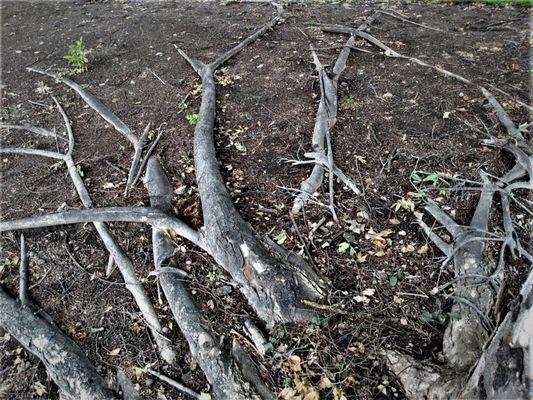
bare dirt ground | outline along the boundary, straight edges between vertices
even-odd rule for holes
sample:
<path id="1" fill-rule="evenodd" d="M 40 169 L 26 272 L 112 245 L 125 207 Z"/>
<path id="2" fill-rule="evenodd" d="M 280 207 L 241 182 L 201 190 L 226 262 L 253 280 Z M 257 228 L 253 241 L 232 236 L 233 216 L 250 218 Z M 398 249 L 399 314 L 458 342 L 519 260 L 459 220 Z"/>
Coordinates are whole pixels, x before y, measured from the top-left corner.
<path id="1" fill-rule="evenodd" d="M 453 277 L 440 267 L 442 256 L 419 230 L 411 212 L 393 207 L 401 198 L 418 204 L 417 185 L 410 178 L 413 171 L 446 173 L 477 180 L 481 169 L 499 176 L 512 165 L 512 159 L 498 150 L 480 146 L 487 132 L 496 135 L 504 133 L 477 90 L 407 61 L 353 51 L 341 80 L 338 122 L 332 135 L 336 163 L 365 190 L 359 198 L 336 183 L 336 204 L 341 226 L 334 224 L 326 207 L 308 205 L 298 225 L 306 239 L 314 224 L 325 218 L 309 246 L 314 260 L 335 287 L 322 318 L 307 324 L 276 326 L 269 333 L 273 350 L 256 360 L 262 366 L 263 378 L 278 392 L 290 385 L 305 394 L 305 386 L 320 388 L 320 399 L 353 399 L 404 398 L 402 390 L 385 367 L 378 350 L 391 347 L 437 363 L 445 325 L 436 320 L 425 322 L 419 318 L 424 311 L 447 318 L 447 301 L 430 291 Z M 70 89 L 25 70 L 26 66 L 66 67 L 62 58 L 68 46 L 81 36 L 91 50 L 89 70 L 74 77 L 107 105 L 138 134 L 148 121 L 166 131 L 156 150 L 176 191 L 175 213 L 196 228 L 202 224 L 192 165 L 192 128 L 185 116 L 198 112 L 200 91 L 197 75 L 176 52 L 174 44 L 201 60 L 209 60 L 261 25 L 273 14 L 269 5 L 198 2 L 77 1 L 57 2 L 3 1 L 2 6 L 2 122 L 27 123 L 61 131 L 64 127 L 48 93 L 56 95 L 71 118 L 76 139 L 75 156 L 96 206 L 149 204 L 146 190 L 139 184 L 126 200 L 122 196 L 132 148 Z M 309 151 L 319 89 L 308 45 L 324 49 L 318 52 L 325 65 L 333 63 L 345 36 L 320 33 L 315 23 L 332 23 L 356 26 L 379 7 L 391 7 L 416 20 L 444 30 L 439 32 L 418 27 L 381 15 L 370 32 L 399 52 L 448 69 L 484 85 L 494 85 L 529 104 L 529 54 L 528 11 L 524 8 L 442 4 L 356 2 L 349 4 L 295 4 L 290 7 L 284 23 L 229 61 L 219 79 L 216 137 L 221 168 L 238 209 L 259 234 L 275 237 L 287 248 L 298 250 L 302 247 L 288 216 L 294 195 L 281 187 L 298 188 L 311 169 L 307 166 L 292 167 L 283 160 L 300 158 Z M 90 224 L 26 232 L 31 261 L 32 298 L 64 331 L 71 335 L 106 377 L 118 367 L 127 368 L 145 399 L 182 399 L 178 392 L 134 368 L 148 365 L 198 391 L 206 390 L 206 382 L 189 353 L 166 305 L 158 302 L 157 282 L 148 275 L 153 267 L 149 227 L 115 222 L 111 229 L 129 253 L 180 356 L 174 367 L 160 362 L 149 334 L 117 271 L 105 278 L 106 252 Z M 81 205 L 64 169 L 45 159 L 7 156 L 0 159 L 1 219 L 13 219 Z M 206 255 L 177 238 L 175 263 L 194 276 L 189 285 L 216 333 L 229 337 L 242 333 L 243 320 L 252 313 L 236 289 L 227 295 L 217 290 L 229 280 Z M 58 398 L 43 366 L 8 336 L 0 336 L 0 399 Z M 462 224 L 470 219 L 478 195 L 474 192 L 453 192 L 443 180 L 427 195 L 440 200 Z M 5 234 L 1 236 L 0 284 L 14 294 L 18 284 L 18 235 Z M 2 145 L 54 149 L 56 144 L 15 131 L 3 131 Z M 509 298 L 513 297 L 526 270 L 524 264 L 508 260 Z M 515 122 L 528 122 L 527 109 L 508 99 L 499 98 Z M 286 363 L 289 355 L 298 355 L 302 363 L 300 372 Z M 528 234 L 526 217 L 516 209 L 524 236 Z M 338 251 L 347 242 L 355 251 Z M 327 203 L 327 191 L 318 198 Z M 377 241 L 371 230 L 384 238 Z M 187 97 L 187 108 L 179 105 Z"/>

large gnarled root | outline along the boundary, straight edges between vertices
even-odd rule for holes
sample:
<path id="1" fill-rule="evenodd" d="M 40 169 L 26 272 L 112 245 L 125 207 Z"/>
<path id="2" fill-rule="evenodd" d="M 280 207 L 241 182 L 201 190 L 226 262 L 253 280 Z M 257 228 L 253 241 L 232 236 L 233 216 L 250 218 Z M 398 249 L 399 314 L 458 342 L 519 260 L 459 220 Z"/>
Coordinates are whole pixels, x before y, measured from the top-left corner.
<path id="1" fill-rule="evenodd" d="M 297 321 L 309 318 L 315 313 L 303 306 L 301 300 L 306 299 L 316 300 L 322 296 L 322 282 L 318 281 L 301 270 L 274 257 L 253 234 L 249 226 L 241 217 L 234 207 L 218 168 L 213 133 L 216 110 L 216 91 L 213 73 L 218 67 L 277 24 L 282 19 L 283 9 L 279 4 L 274 4 L 277 10 L 277 15 L 263 27 L 208 65 L 193 59 L 179 49 L 180 54 L 185 58 L 201 78 L 203 91 L 199 116 L 194 135 L 194 157 L 196 178 L 201 199 L 204 222 L 203 238 L 209 253 L 232 277 L 259 316 L 268 323 Z"/>
<path id="2" fill-rule="evenodd" d="M 399 378 L 409 398 L 414 399 L 431 399 L 440 400 L 463 399 L 531 399 L 530 394 L 533 387 L 533 367 L 530 356 L 533 343 L 531 328 L 533 321 L 533 270 L 531 270 L 527 280 L 523 286 L 515 306 L 508 312 L 505 318 L 480 356 L 471 373 L 454 374 L 449 371 L 423 365 L 409 356 L 388 350 L 385 354 L 388 366 Z"/>
<path id="3" fill-rule="evenodd" d="M 446 244 L 421 220 L 421 214 L 417 215 L 421 227 L 446 255 L 454 260 L 457 285 L 454 294 L 449 297 L 453 299 L 452 311 L 461 315 L 459 320 L 452 319 L 444 334 L 442 352 L 446 362 L 442 368 L 425 366 L 408 356 L 392 351 L 384 352 L 390 369 L 398 376 L 410 398 L 447 399 L 463 398 L 474 399 L 498 399 L 503 398 L 526 399 L 531 386 L 530 346 L 533 342 L 530 327 L 532 322 L 533 270 L 529 275 L 515 306 L 508 312 L 502 324 L 496 328 L 488 316 L 494 304 L 504 273 L 504 258 L 507 247 L 514 256 L 515 250 L 532 262 L 532 256 L 522 248 L 513 228 L 509 208 L 507 188 L 511 186 L 512 178 L 522 177 L 522 174 L 508 174 L 496 184 L 491 183 L 486 175 L 482 175 L 483 187 L 471 224 L 467 227 L 458 225 L 434 203 L 430 203 L 424 208 L 455 237 L 453 245 Z M 484 257 L 484 245 L 494 195 L 497 191 L 501 194 L 505 237 L 503 238 L 497 265 Z M 511 147 L 519 158 L 530 159 L 515 148 Z"/>
<path id="4" fill-rule="evenodd" d="M 191 297 L 182 278 L 174 273 L 164 272 L 159 275 L 159 280 L 175 319 L 187 341 L 192 354 L 204 372 L 216 398 L 232 400 L 265 399 L 275 399 L 274 395 L 262 381 L 254 365 L 238 343 L 233 343 L 236 348 L 233 355 L 219 345 L 219 341 L 202 321 L 202 313 Z M 169 182 L 158 161 L 153 157 L 148 161 L 145 179 L 145 184 L 150 196 L 151 206 L 166 213 L 172 213 L 172 194 Z M 156 271 L 163 271 L 164 265 L 173 255 L 173 243 L 162 229 L 153 228 L 152 236 L 154 260 Z M 245 364 L 246 369 L 241 369 L 240 364 Z M 238 365 L 233 357 L 238 356 Z"/>

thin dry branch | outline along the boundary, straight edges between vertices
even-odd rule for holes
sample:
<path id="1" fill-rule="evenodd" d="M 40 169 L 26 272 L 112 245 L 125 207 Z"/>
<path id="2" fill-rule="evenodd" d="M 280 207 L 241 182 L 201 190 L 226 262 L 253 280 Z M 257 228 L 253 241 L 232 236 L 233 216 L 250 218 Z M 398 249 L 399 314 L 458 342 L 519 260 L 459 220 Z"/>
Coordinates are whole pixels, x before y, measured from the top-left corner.
<path id="1" fill-rule="evenodd" d="M 106 106 L 92 94 L 70 79 L 63 76 L 56 72 L 33 67 L 29 67 L 28 70 L 29 71 L 49 76 L 67 85 L 77 92 L 88 105 L 99 114 L 129 141 L 132 145 L 136 146 L 138 139 L 131 131 L 129 127 L 123 122 Z"/>
<path id="2" fill-rule="evenodd" d="M 319 26 L 321 30 L 325 32 L 355 35 L 363 38 L 382 50 L 384 55 L 389 57 L 405 59 L 425 67 L 430 68 L 446 76 L 457 80 L 465 84 L 475 86 L 481 91 L 486 90 L 483 86 L 479 85 L 468 79 L 460 75 L 456 74 L 438 66 L 429 64 L 415 57 L 406 56 L 397 52 L 373 36 L 360 29 L 356 29 L 339 25 L 320 24 Z M 533 107 L 512 97 L 507 93 L 491 85 L 493 89 L 531 111 L 533 111 Z"/>
<path id="3" fill-rule="evenodd" d="M 383 10 L 378 10 L 377 12 L 391 17 L 413 25 L 421 27 L 427 29 L 439 32 L 446 32 L 438 28 L 433 27 L 423 24 L 412 21 L 398 14 L 394 14 L 394 13 Z"/>
<path id="4" fill-rule="evenodd" d="M 149 128 L 148 126 L 139 139 L 132 133 L 130 128 L 116 115 L 105 105 L 88 91 L 83 88 L 74 81 L 59 74 L 53 71 L 38 69 L 40 68 L 28 67 L 29 71 L 49 76 L 67 85 L 77 92 L 84 101 L 106 121 L 109 123 L 131 143 L 134 149 L 134 153 L 130 170 L 128 176 L 124 194 L 126 197 L 137 172 L 137 168 L 142 152 L 144 143 Z"/>
<path id="5" fill-rule="evenodd" d="M 29 306 L 29 262 L 27 253 L 26 249 L 25 238 L 23 234 L 21 234 L 20 239 L 20 254 L 19 281 L 19 299 L 22 306 Z"/>
<path id="6" fill-rule="evenodd" d="M 49 138 L 65 140 L 67 139 L 64 136 L 40 127 L 36 127 L 32 125 L 26 124 L 22 125 L 6 124 L 0 124 L 0 129 L 16 129 L 25 130 L 33 133 L 37 135 Z"/>
<path id="7" fill-rule="evenodd" d="M 102 222 L 124 222 L 143 223 L 151 225 L 158 228 L 174 230 L 176 234 L 192 242 L 192 243 L 205 250 L 205 245 L 199 233 L 178 219 L 161 212 L 150 207 L 105 207 L 103 208 L 91 208 L 85 209 L 64 211 L 46 215 L 30 217 L 17 220 L 5 221 L 0 221 L 0 232 L 16 230 L 31 229 L 63 225 L 83 223 Z"/>
<path id="8" fill-rule="evenodd" d="M 151 369 L 147 369 L 148 373 L 154 376 L 178 390 L 180 392 L 194 399 L 202 399 L 201 395 L 191 389 L 176 381 Z"/>

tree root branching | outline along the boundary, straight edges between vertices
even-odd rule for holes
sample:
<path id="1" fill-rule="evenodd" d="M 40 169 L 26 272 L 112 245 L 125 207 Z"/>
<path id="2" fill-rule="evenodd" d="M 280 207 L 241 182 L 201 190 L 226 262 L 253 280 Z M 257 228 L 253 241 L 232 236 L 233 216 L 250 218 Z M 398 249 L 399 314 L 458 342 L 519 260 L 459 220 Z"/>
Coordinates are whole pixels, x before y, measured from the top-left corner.
<path id="1" fill-rule="evenodd" d="M 127 288 L 132 294 L 148 326 L 152 332 L 155 341 L 158 347 L 162 358 L 168 363 L 173 363 L 176 356 L 169 341 L 162 332 L 162 327 L 151 301 L 146 291 L 136 276 L 133 263 L 123 250 L 114 239 L 106 225 L 102 222 L 92 222 L 110 255 L 110 259 L 114 260 L 119 269 Z M 64 110 L 57 99 L 53 98 L 63 118 L 68 137 L 68 147 L 65 154 L 53 153 L 48 155 L 42 154 L 36 155 L 52 156 L 52 158 L 62 159 L 65 163 L 70 177 L 81 201 L 84 207 L 88 209 L 93 207 L 92 200 L 82 179 L 79 174 L 72 156 L 74 148 L 75 141 L 69 119 Z M 23 277 L 23 272 L 21 268 L 21 284 Z M 0 149 L 0 153 L 5 152 L 6 149 Z"/>
<path id="2" fill-rule="evenodd" d="M 178 275 L 165 273 L 159 276 L 159 281 L 172 311 L 173 315 L 189 345 L 191 352 L 204 372 L 216 398 L 232 400 L 263 399 L 275 399 L 274 395 L 262 381 L 255 367 L 248 365 L 246 371 L 242 369 L 237 361 L 253 365 L 247 354 L 243 350 L 237 354 L 239 359 L 235 360 L 235 352 L 228 351 L 220 346 L 218 340 L 202 321 L 202 313 L 191 297 L 182 278 Z M 152 157 L 148 162 L 145 183 L 150 196 L 151 206 L 168 214 L 172 211 L 171 199 L 172 195 L 170 185 L 158 161 Z M 163 268 L 165 264 L 173 255 L 173 243 L 163 230 L 154 228 L 152 234 L 154 260 L 156 271 Z"/>
<path id="3" fill-rule="evenodd" d="M 194 157 L 196 178 L 202 205 L 203 219 L 205 224 L 202 234 L 207 249 L 211 256 L 229 273 L 260 318 L 270 323 L 297 321 L 310 318 L 315 313 L 302 304 L 303 299 L 319 299 L 323 294 L 321 289 L 325 283 L 316 281 L 303 270 L 292 265 L 288 265 L 275 258 L 253 234 L 249 226 L 235 210 L 219 170 L 215 149 L 213 134 L 216 110 L 216 88 L 213 74 L 217 68 L 281 21 L 283 10 L 282 5 L 271 3 L 276 7 L 277 15 L 260 29 L 209 64 L 190 58 L 184 51 L 177 49 L 201 78 L 203 90 L 198 122 L 195 127 L 194 138 Z"/>

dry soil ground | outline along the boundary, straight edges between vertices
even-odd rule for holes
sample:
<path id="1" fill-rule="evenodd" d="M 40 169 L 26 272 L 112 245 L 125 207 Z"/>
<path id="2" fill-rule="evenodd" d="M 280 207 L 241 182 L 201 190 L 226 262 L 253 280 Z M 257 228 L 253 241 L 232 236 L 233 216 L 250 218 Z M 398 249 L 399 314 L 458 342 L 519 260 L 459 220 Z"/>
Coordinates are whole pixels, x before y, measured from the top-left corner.
<path id="1" fill-rule="evenodd" d="M 335 287 L 322 318 L 308 324 L 276 326 L 270 332 L 272 351 L 256 360 L 263 366 L 265 380 L 279 392 L 284 386 L 322 386 L 320 398 L 403 398 L 402 390 L 384 366 L 378 350 L 387 347 L 409 352 L 418 358 L 438 362 L 444 325 L 437 321 L 423 322 L 419 316 L 425 311 L 446 318 L 447 302 L 431 293 L 432 288 L 452 278 L 449 272 L 440 270 L 441 255 L 418 229 L 411 211 L 393 209 L 400 198 L 420 202 L 410 174 L 450 173 L 477 180 L 481 169 L 497 175 L 508 170 L 514 160 L 503 152 L 481 146 L 486 133 L 504 134 L 478 90 L 406 61 L 388 58 L 361 42 L 356 45 L 377 53 L 352 52 L 340 83 L 338 122 L 332 135 L 336 163 L 365 191 L 358 197 L 336 184 L 336 203 L 341 224 L 334 224 L 326 208 L 311 204 L 297 224 L 307 239 L 314 224 L 325 218 L 309 244 L 314 261 Z M 201 60 L 210 60 L 269 19 L 273 12 L 269 5 L 178 1 L 147 2 L 127 1 L 1 2 L 2 74 L 2 122 L 31 124 L 61 131 L 64 127 L 49 94 L 57 96 L 71 118 L 76 139 L 75 157 L 96 206 L 149 204 L 141 184 L 124 200 L 122 193 L 132 151 L 129 145 L 68 87 L 24 70 L 28 66 L 65 68 L 63 57 L 68 46 L 81 36 L 91 50 L 89 70 L 74 77 L 107 105 L 138 134 L 147 122 L 166 131 L 157 151 L 176 191 L 175 208 L 177 215 L 198 228 L 202 224 L 192 165 L 192 128 L 185 116 L 198 112 L 200 93 L 198 77 L 176 51 L 174 44 Z M 309 166 L 292 167 L 283 160 L 301 158 L 310 145 L 319 90 L 308 46 L 318 47 L 322 62 L 331 65 L 346 37 L 321 33 L 315 23 L 333 23 L 355 26 L 379 7 L 398 10 L 416 21 L 440 28 L 443 32 L 425 29 L 381 15 L 370 32 L 398 51 L 444 67 L 484 85 L 493 85 L 529 103 L 529 53 L 528 10 L 524 8 L 363 1 L 346 4 L 296 4 L 289 7 L 285 22 L 227 63 L 219 78 L 216 136 L 220 165 L 239 210 L 259 234 L 275 237 L 287 248 L 299 251 L 300 242 L 288 217 L 294 194 L 280 187 L 296 188 L 309 173 Z M 116 367 L 152 367 L 201 392 L 207 383 L 189 353 L 166 305 L 158 302 L 157 282 L 148 275 L 152 268 L 149 227 L 118 223 L 111 226 L 121 244 L 128 250 L 179 353 L 179 362 L 172 368 L 159 361 L 152 340 L 117 271 L 105 278 L 106 253 L 91 225 L 26 232 L 31 259 L 32 297 L 83 349 L 104 375 L 111 376 Z M 5 156 L 0 159 L 2 220 L 52 212 L 61 207 L 81 207 L 64 168 L 39 158 Z M 194 276 L 189 285 L 216 333 L 230 337 L 242 332 L 242 322 L 252 313 L 239 293 L 216 291 L 229 280 L 205 255 L 178 239 L 175 262 Z M 38 399 L 37 388 L 42 387 L 41 399 L 58 397 L 42 365 L 7 335 L 0 339 L 0 399 Z M 451 182 L 442 179 L 427 195 L 440 200 L 461 223 L 470 220 L 477 193 L 446 191 Z M 12 293 L 16 293 L 18 236 L 4 233 L 1 238 L 0 283 Z M 145 398 L 180 399 L 181 394 L 147 375 L 138 374 L 133 378 Z M 2 131 L 2 145 L 54 149 L 56 144 L 15 131 Z M 514 295 L 526 267 L 510 259 L 508 267 L 509 299 Z M 499 97 L 517 124 L 528 121 L 527 110 L 509 98 Z M 303 370 L 294 372 L 286 362 L 291 354 L 300 356 Z M 384 242 L 372 240 L 369 229 L 383 235 Z M 354 252 L 339 252 L 340 244 L 349 243 Z M 326 192 L 318 194 L 319 201 L 328 202 Z M 333 384 L 324 386 L 325 375 Z"/>

